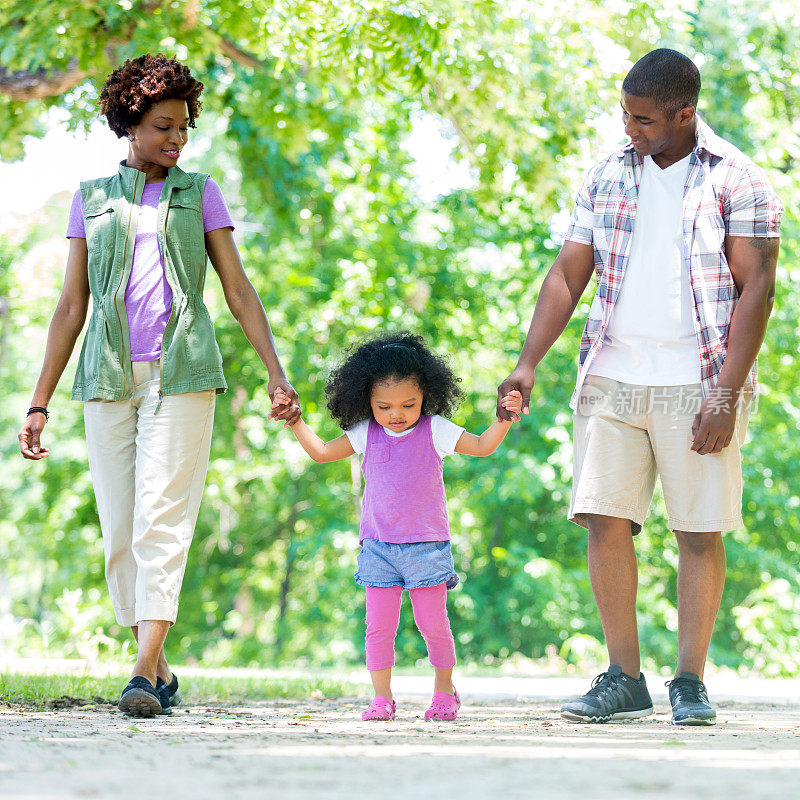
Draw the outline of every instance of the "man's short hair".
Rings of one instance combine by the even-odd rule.
[[[671,118],[684,107],[696,108],[701,84],[699,69],[688,57],[677,51],[666,48],[659,48],[648,53],[635,63],[623,81],[622,91],[632,96],[652,98]]]

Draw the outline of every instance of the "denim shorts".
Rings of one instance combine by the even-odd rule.
[[[409,589],[435,586],[445,582],[448,589],[454,588],[460,581],[454,569],[454,563],[450,541],[437,541],[414,543],[388,543],[366,538],[362,543],[362,548],[357,558],[358,569],[354,576],[357,583],[363,586],[380,587],[400,586]]]

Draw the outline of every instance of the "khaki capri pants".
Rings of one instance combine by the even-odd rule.
[[[680,386],[637,386],[590,374],[582,386],[573,420],[574,453],[572,498],[569,513],[569,520],[588,528],[587,515],[594,514],[631,520],[632,534],[638,535],[647,516],[654,490],[656,477],[660,476],[670,530],[688,532],[723,532],[743,527],[741,450],[749,420],[750,401],[739,404],[734,434],[730,443],[721,453],[701,455],[691,450],[693,421],[702,401],[701,384]]]
[[[95,492],[104,545],[105,571],[117,623],[128,628],[144,620],[176,621],[180,590],[200,505],[208,465],[216,393],[214,389],[164,396],[159,408],[160,362],[133,362],[133,398],[116,402],[93,400],[83,404],[90,472]]]

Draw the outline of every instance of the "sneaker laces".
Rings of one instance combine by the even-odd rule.
[[[612,674],[606,671],[596,676],[593,680],[589,691],[586,696],[602,698],[606,691],[614,688],[619,682],[620,676]]]
[[[684,678],[675,678],[665,682],[665,686],[671,689],[674,687],[679,702],[700,703],[708,702],[701,694],[704,688],[703,683]]]

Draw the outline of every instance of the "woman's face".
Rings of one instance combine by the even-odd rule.
[[[128,159],[128,165],[138,167],[146,164],[155,165],[168,169],[176,165],[182,149],[188,140],[188,127],[190,119],[186,102],[181,99],[169,99],[154,104],[143,116],[140,122],[129,129],[131,154],[133,158],[133,163]]]
[[[384,427],[397,432],[407,430],[415,426],[420,418],[423,398],[422,392],[416,381],[411,379],[389,379],[384,381],[377,382],[373,385],[370,399],[372,412],[376,421]]]

